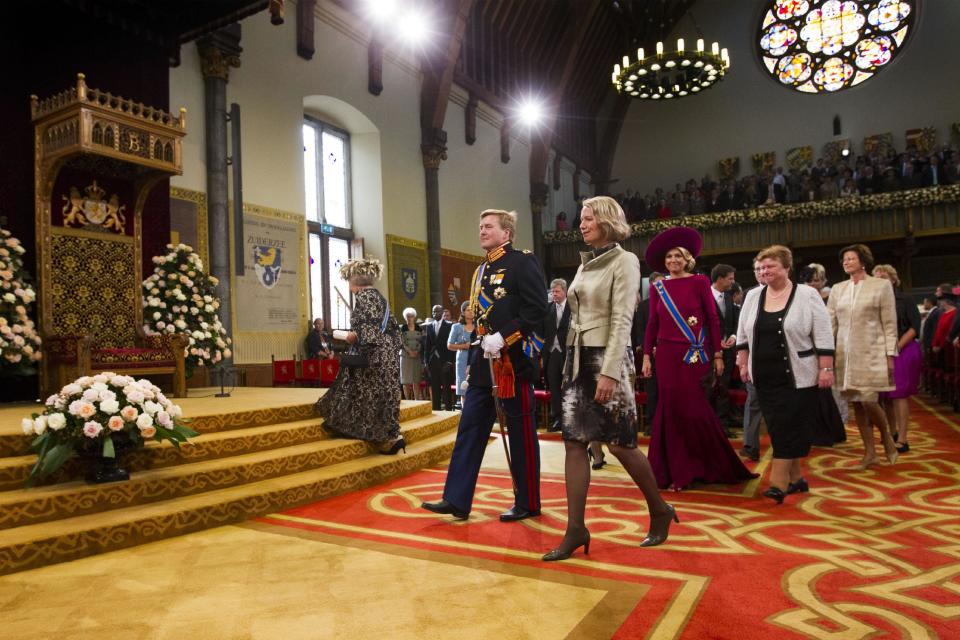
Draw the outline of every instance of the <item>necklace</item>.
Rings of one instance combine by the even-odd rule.
[[[790,292],[791,288],[789,285],[783,289],[783,290],[780,294],[776,295],[772,293],[772,289],[768,286],[768,292],[767,297],[770,299],[777,300],[781,299]]]

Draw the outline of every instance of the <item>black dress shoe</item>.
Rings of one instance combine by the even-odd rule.
[[[507,511],[500,514],[499,519],[503,522],[509,522],[522,520],[531,517],[540,515],[540,511],[530,511],[517,506],[513,506]]]
[[[469,518],[469,512],[462,511],[442,498],[440,501],[434,502],[423,502],[421,505],[422,508],[435,513],[453,515],[456,519],[465,520]]]
[[[759,461],[759,453],[755,451],[748,449],[745,447],[739,450],[738,452],[741,457],[749,459],[754,462]]]
[[[547,431],[550,432],[558,432],[562,431],[562,427],[559,420],[555,420],[548,426]]]
[[[773,500],[778,504],[782,504],[786,495],[782,490],[776,487],[771,486],[771,487],[764,491],[763,495]]]
[[[797,482],[792,482],[788,484],[788,488],[786,494],[800,493],[804,493],[809,492],[809,486],[807,482],[804,478],[800,478]]]

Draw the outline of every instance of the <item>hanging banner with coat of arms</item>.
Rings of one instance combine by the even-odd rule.
[[[243,226],[244,236],[245,267],[243,276],[236,278],[235,322],[238,330],[252,332],[283,331],[302,331],[300,316],[300,278],[303,267],[301,258],[302,220],[286,218],[267,210],[261,211],[266,216],[253,213],[245,206]]]
[[[385,237],[387,253],[387,275],[391,309],[397,319],[402,318],[402,309],[409,307],[416,309],[419,319],[428,318],[430,309],[429,292],[429,281],[427,247],[425,243],[415,240],[387,234]]]

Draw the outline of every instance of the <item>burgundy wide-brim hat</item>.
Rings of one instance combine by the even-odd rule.
[[[675,247],[682,247],[689,251],[694,258],[698,258],[702,249],[703,239],[699,232],[693,228],[680,226],[667,229],[655,236],[647,246],[644,258],[647,265],[654,271],[666,272],[664,260],[666,253]]]

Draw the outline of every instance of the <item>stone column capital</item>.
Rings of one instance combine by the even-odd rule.
[[[428,131],[424,131],[422,139],[421,150],[424,167],[428,169],[439,169],[440,163],[447,158],[447,132],[439,128]]]
[[[243,49],[239,46],[240,36],[240,25],[236,23],[217,31],[197,41],[197,46],[201,62],[201,70],[204,77],[213,77],[229,81],[229,68],[238,68],[240,64],[240,54]]]
[[[548,202],[549,190],[549,185],[541,182],[531,182],[530,187],[530,199],[531,211],[534,216],[539,216],[546,207]]]

